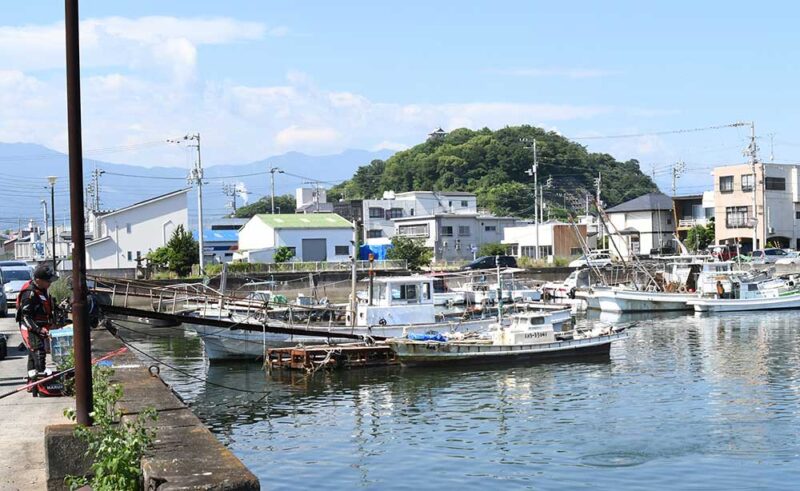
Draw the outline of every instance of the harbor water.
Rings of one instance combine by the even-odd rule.
[[[134,324],[120,333],[143,351],[176,367],[179,371],[164,366],[160,372],[205,423],[260,479],[264,489],[313,488],[464,489],[530,488],[537,489],[793,489],[800,480],[800,330],[797,312],[785,312],[707,316],[672,314],[604,318],[599,321],[631,323],[628,339],[614,344],[609,361],[585,363],[571,362],[489,368],[405,369],[398,367],[307,375],[303,373],[266,373],[258,363],[206,364],[200,339],[175,328],[153,328]],[[579,322],[598,322],[596,314]]]

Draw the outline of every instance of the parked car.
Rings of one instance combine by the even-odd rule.
[[[777,260],[787,256],[787,252],[782,249],[776,248],[769,248],[765,249],[760,249],[753,252],[752,257],[752,264],[774,264]]]
[[[790,251],[785,251],[786,255],[776,260],[775,264],[800,264],[800,254],[796,251],[788,250]]]
[[[603,267],[610,266],[612,263],[609,253],[599,252],[597,253],[590,253],[588,256],[584,255],[577,259],[576,259],[569,263],[569,267],[577,268],[588,267],[590,266],[595,267]]]
[[[739,255],[736,244],[725,244],[711,247],[711,254],[716,260],[721,261],[727,261],[735,258]]]
[[[0,261],[0,267],[11,266],[29,266],[26,262],[18,260],[2,260],[4,261]]]
[[[463,270],[470,270],[493,269],[497,267],[499,261],[499,266],[505,268],[517,268],[517,262],[515,257],[511,256],[483,256],[476,259],[464,267]]]
[[[6,299],[6,304],[15,304],[18,295],[25,283],[33,279],[33,269],[27,266],[2,266],[0,269],[0,278],[2,278],[3,289]]]

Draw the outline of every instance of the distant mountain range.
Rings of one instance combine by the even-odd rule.
[[[291,194],[305,182],[315,181],[325,188],[350,178],[359,166],[368,164],[375,159],[386,159],[395,152],[388,150],[372,151],[358,150],[347,150],[336,155],[312,156],[297,152],[291,152],[240,165],[218,165],[205,168],[204,205],[205,216],[212,219],[230,213],[231,197],[223,194],[223,183],[238,189],[237,203],[256,200],[270,193],[270,167],[279,167],[284,173],[275,173],[275,190],[277,195]],[[69,208],[67,155],[36,144],[22,143],[0,143],[0,230],[16,229],[20,220],[24,223],[31,219],[41,221],[43,214],[40,200],[46,200],[49,209],[50,194],[47,176],[58,176],[55,188],[56,202],[56,218],[59,223],[68,218]],[[84,158],[84,182],[88,185],[94,167],[105,172],[100,178],[101,209],[115,209],[155,196],[188,186],[186,179],[189,169],[189,163],[184,167],[144,167],[112,163]],[[196,221],[196,194],[191,192],[189,202],[190,221]]]

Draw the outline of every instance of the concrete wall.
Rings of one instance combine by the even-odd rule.
[[[239,240],[238,251],[256,250],[275,247],[275,235],[273,229],[265,224],[262,220],[257,217],[253,217],[239,230]]]
[[[634,253],[643,254],[649,254],[652,249],[671,245],[672,236],[675,230],[673,221],[672,210],[661,210],[657,211],[639,211],[608,214],[612,226],[610,230],[612,234],[611,239],[619,250],[619,254],[625,257],[631,257]],[[634,229],[639,234],[614,234],[615,227],[618,232],[628,229]],[[610,245],[609,249],[614,256],[618,256],[616,249]],[[636,245],[638,241],[638,251]]]
[[[293,260],[298,261],[302,260],[303,256],[303,239],[326,239],[326,245],[327,261],[349,261],[350,256],[353,252],[353,247],[351,243],[353,239],[353,233],[352,229],[346,229],[339,228],[335,229],[280,229],[276,231],[276,247],[286,246],[295,248],[296,252]],[[348,254],[341,254],[337,255],[335,251],[335,246],[347,246],[348,250]]]
[[[180,193],[175,195],[128,209],[102,216],[97,219],[99,234],[96,238],[111,237],[109,241],[87,248],[87,266],[96,269],[121,268],[135,268],[137,252],[142,256],[146,256],[148,252],[166,244],[175,229],[181,224],[188,232],[188,214],[186,193]],[[113,251],[109,255],[108,242],[113,243]]]
[[[738,239],[748,247],[752,244],[753,230],[752,226],[736,227],[727,227],[726,208],[748,206],[748,218],[757,220],[757,248],[763,248],[766,241],[779,237],[788,239],[788,246],[796,248],[800,245],[800,222],[796,218],[796,214],[800,209],[800,165],[760,164],[756,165],[756,206],[753,214],[753,191],[742,191],[742,176],[752,174],[752,167],[748,164],[714,168],[713,172],[715,213],[715,239],[717,243],[731,242]],[[781,178],[785,179],[785,190],[765,190],[764,177]],[[719,178],[723,176],[733,176],[733,192],[721,192]]]

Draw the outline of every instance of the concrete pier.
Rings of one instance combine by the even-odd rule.
[[[45,428],[51,425],[70,423],[63,415],[64,408],[75,405],[73,400],[65,398],[34,398],[26,390],[0,400],[0,436],[0,490],[41,490],[47,488],[47,477],[45,467]],[[18,352],[17,347],[22,341],[18,328],[12,316],[0,319],[0,333],[8,335],[8,357],[0,362],[0,393],[5,393],[25,384],[25,378],[27,370],[27,352]]]
[[[203,424],[158,376],[152,376],[148,368],[152,363],[140,360],[134,353],[126,352],[111,359],[115,373],[111,382],[122,384],[124,398],[118,403],[124,418],[133,417],[146,407],[154,407],[158,413],[155,442],[142,461],[145,489],[156,490],[222,489],[251,491],[260,489],[259,481]],[[72,435],[74,427],[63,415],[63,409],[74,406],[74,399],[66,397],[35,398],[24,390],[0,401],[0,409],[3,415],[0,426],[0,490],[52,490],[65,489],[63,480],[66,475],[84,472],[89,467],[82,457],[86,447]],[[27,354],[16,350],[21,340],[13,317],[0,318],[0,332],[9,336],[9,357],[0,362],[0,393],[5,393],[23,385],[27,369]],[[106,330],[94,330],[92,334],[93,359],[122,347],[122,343]]]

